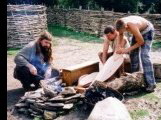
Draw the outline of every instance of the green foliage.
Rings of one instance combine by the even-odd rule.
[[[130,111],[130,114],[133,120],[139,120],[139,117],[140,119],[145,117],[145,116],[149,115],[149,112],[148,111],[143,109],[138,109],[140,110],[136,110]]]
[[[76,32],[74,31],[70,28],[65,27],[58,25],[53,25],[52,24],[48,25],[48,27],[49,33],[50,31],[53,35],[54,36],[61,37],[65,37],[73,39],[79,40],[83,42],[102,42],[102,40],[96,36],[94,35],[89,34],[84,32]]]
[[[130,11],[132,13],[136,12],[143,13],[147,12],[152,13],[161,13],[161,0],[26,0],[28,1],[20,0],[8,0],[7,3],[14,4],[45,4],[47,6],[51,6],[51,7],[55,5],[59,5],[60,7],[73,8],[79,8],[79,6],[82,6],[82,9],[86,9],[90,8],[91,9],[95,9],[97,10],[101,8],[102,7],[106,10],[113,10],[117,12],[126,12]],[[140,6],[141,5],[143,6]]]
[[[123,12],[127,13],[129,10],[132,13],[137,13],[135,12],[144,13],[146,12],[151,13],[161,13],[161,0],[58,0],[58,5],[66,7],[77,8],[79,8],[79,6],[82,6],[83,9],[87,9],[89,7],[91,9],[97,9],[97,10],[101,8],[102,7],[106,10],[114,10],[116,12]]]
[[[97,4],[105,8],[105,10],[112,10],[112,9],[116,12],[129,12],[127,11],[133,12],[137,12],[137,5],[139,0],[129,0],[131,1],[127,0],[118,0],[120,1],[112,0],[101,0],[101,3],[100,0],[93,0],[96,1]]]
[[[154,12],[159,13],[161,14],[161,0],[157,0],[154,7],[156,11]]]
[[[146,13],[144,12],[151,13],[158,13],[157,8],[155,5],[158,4],[159,1],[157,0],[140,0],[140,1],[143,5],[143,9],[138,12],[142,13]]]
[[[71,7],[72,8],[79,8],[79,6],[82,6],[82,9],[88,9],[88,7],[93,8],[95,8],[96,10],[97,6],[94,1],[95,0],[58,0],[59,5],[62,6],[66,7],[67,8]]]

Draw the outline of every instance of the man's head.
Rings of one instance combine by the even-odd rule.
[[[41,33],[39,38],[38,41],[41,46],[41,47],[46,48],[50,48],[52,44],[52,39],[53,39],[51,34],[49,32],[45,31],[46,32]]]
[[[44,60],[45,62],[49,62],[52,58],[52,42],[53,38],[51,34],[49,32],[45,31],[41,33],[37,41],[37,42],[36,54],[38,54],[42,53],[44,56]]]
[[[116,38],[117,34],[117,33],[114,27],[110,25],[106,27],[104,31],[104,33],[107,38],[112,41]]]
[[[125,32],[127,25],[123,22],[125,21],[123,21],[119,19],[120,20],[117,20],[115,24],[116,30],[120,33],[121,33]]]

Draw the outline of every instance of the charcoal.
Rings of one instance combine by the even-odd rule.
[[[85,94],[85,99],[83,100],[91,106],[94,106],[97,102],[102,100],[108,97],[114,97],[120,100],[123,100],[123,95],[117,91],[112,89],[113,88],[106,88],[103,86],[101,85],[103,84],[94,84],[94,86],[92,86],[87,90]]]

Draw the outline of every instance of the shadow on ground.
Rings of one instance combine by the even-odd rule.
[[[7,91],[7,108],[9,108],[13,106],[19,101],[20,97],[22,97],[23,96],[25,92],[24,92],[23,88],[18,88],[16,89],[12,89]]]

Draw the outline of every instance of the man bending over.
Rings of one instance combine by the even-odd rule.
[[[152,41],[154,36],[154,28],[151,22],[139,16],[127,16],[129,17],[124,17],[117,20],[115,24],[116,25],[116,29],[119,33],[119,40],[117,48],[116,53],[121,54],[129,53],[130,51],[131,64],[132,72],[135,72],[140,70],[140,66],[141,64],[143,69],[146,85],[146,91],[149,92],[153,92],[156,86],[153,67],[150,59],[149,52],[151,48]],[[134,35],[133,36],[131,43],[131,47],[127,48],[123,48],[124,42],[125,44],[124,36],[124,32],[129,32]]]

